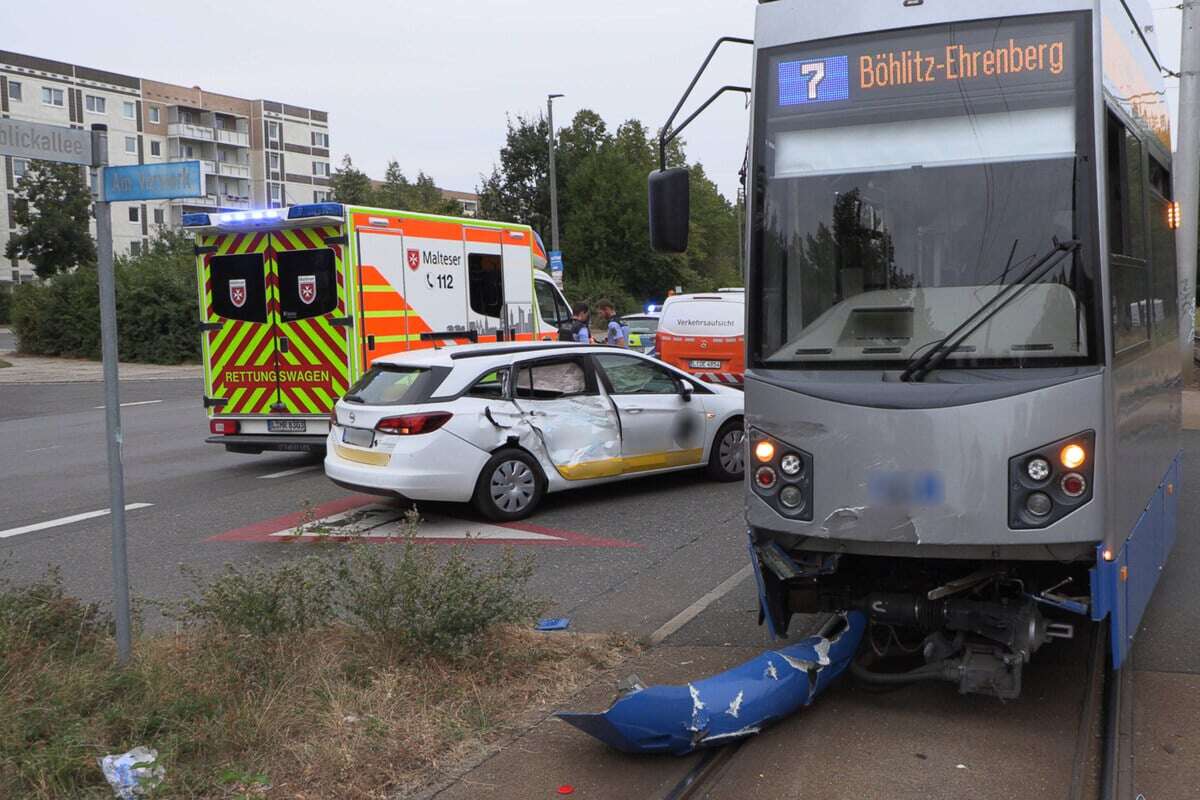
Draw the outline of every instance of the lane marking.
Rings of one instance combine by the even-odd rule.
[[[70,516],[1,531],[0,532],[0,539],[72,524],[78,522],[105,516],[111,513],[111,509],[105,509]],[[130,511],[153,507],[152,503],[130,503],[125,506],[125,511]]]
[[[123,408],[127,407],[151,405],[163,403],[163,400],[150,400],[148,401],[143,401],[120,403],[119,407]],[[94,410],[102,410],[107,407],[104,405],[94,407]]]
[[[381,543],[402,541],[405,530],[405,517],[412,505],[354,494],[322,505],[305,512],[294,513],[244,526],[209,538],[209,542],[309,542],[323,539],[338,542],[364,541]],[[422,512],[422,519],[415,538],[430,542],[478,545],[503,544],[542,546],[611,548],[635,548],[643,545],[626,541],[593,537],[574,532],[524,523],[495,524],[481,521],[461,519],[439,513]]]
[[[320,464],[311,465],[282,471],[266,475],[258,476],[261,479],[265,480],[282,478],[318,470],[324,467]]]
[[[28,454],[33,453],[43,452],[62,448],[62,445],[56,445],[52,446],[45,447],[24,451]]]
[[[651,645],[657,645],[682,628],[714,603],[730,592],[745,580],[752,574],[753,567],[750,563],[686,608],[655,631],[650,638]]]

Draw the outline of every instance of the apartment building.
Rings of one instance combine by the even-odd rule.
[[[330,170],[328,113],[263,99],[248,99],[20,54],[0,50],[0,117],[83,128],[99,123],[108,125],[109,163],[114,165],[200,160],[205,184],[205,196],[183,200],[113,204],[114,249],[117,254],[136,254],[146,247],[157,226],[179,226],[184,212],[285,206],[328,198]],[[0,257],[16,224],[12,213],[19,179],[29,165],[21,159],[4,157],[0,186]],[[5,261],[0,264],[0,282],[19,282],[32,276],[31,264]]]

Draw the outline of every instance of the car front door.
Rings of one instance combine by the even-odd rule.
[[[595,354],[595,360],[606,381],[606,388],[619,413],[622,429],[622,466],[625,474],[701,464],[704,456],[705,414],[701,402],[685,399],[680,390],[680,379],[673,373],[650,360],[631,355],[615,354]]]
[[[586,356],[570,356],[521,361],[515,365],[516,379],[513,389],[514,403],[540,440],[553,469],[566,480],[576,481],[618,476],[622,474],[621,430],[617,415],[606,398],[601,394],[594,368]]]

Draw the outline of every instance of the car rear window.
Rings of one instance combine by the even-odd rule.
[[[376,365],[369,369],[367,373],[351,388],[346,397],[348,401],[369,404],[401,404],[425,401],[429,395],[428,383],[432,375],[431,369],[386,365]]]
[[[632,333],[655,333],[659,326],[659,322],[658,318],[638,317],[631,318],[626,316],[623,320],[629,327]]]
[[[697,336],[740,336],[744,334],[744,303],[739,300],[725,299],[700,299],[669,302],[664,309],[658,329],[664,332],[678,335]]]

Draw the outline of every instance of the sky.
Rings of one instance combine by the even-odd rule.
[[[72,0],[64,23],[65,4],[0,2],[0,49],[251,98],[264,98],[328,111],[334,159],[350,154],[359,168],[378,178],[392,158],[412,177],[422,169],[445,188],[472,192],[495,165],[504,142],[506,117],[542,113],[548,92],[566,95],[555,102],[555,125],[565,124],[581,107],[596,110],[612,127],[629,118],[641,119],[653,130],[660,128],[713,42],[721,35],[753,36],[754,0],[607,0],[602,4],[575,0],[383,0],[355,5],[309,0],[190,0],[185,3]],[[700,161],[728,197],[735,193],[750,121],[742,97],[731,93],[690,126],[684,137],[690,158]],[[723,84],[750,82],[751,48],[727,44],[693,95],[700,102]],[[1178,67],[1180,14],[1170,0],[1152,0],[1165,67]]]

